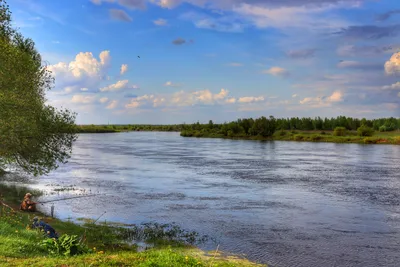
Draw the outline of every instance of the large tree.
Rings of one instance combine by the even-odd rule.
[[[11,26],[11,14],[5,0],[0,0],[0,134],[0,170],[12,165],[35,176],[45,174],[57,168],[59,163],[65,163],[70,156],[73,142],[77,138],[74,132],[75,126],[75,114],[67,110],[59,110],[46,104],[45,93],[53,87],[54,80],[44,64],[32,40],[23,36]]]

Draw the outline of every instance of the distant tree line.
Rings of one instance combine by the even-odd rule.
[[[400,118],[385,118],[369,120],[364,118],[362,119],[340,116],[333,118],[323,118],[319,117],[313,118],[300,118],[296,117],[290,118],[281,118],[277,119],[272,116],[268,118],[264,116],[256,119],[250,118],[240,119],[228,123],[220,124],[215,124],[210,120],[208,124],[200,124],[199,122],[192,124],[183,126],[182,136],[202,136],[205,134],[213,136],[235,137],[252,136],[268,137],[273,135],[275,131],[282,130],[321,131],[332,131],[336,129],[337,135],[343,135],[345,131],[357,131],[360,136],[370,136],[375,131],[392,131],[400,129]]]

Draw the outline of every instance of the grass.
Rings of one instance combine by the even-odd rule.
[[[182,231],[176,227],[159,224],[147,224],[141,230],[137,227],[128,228],[123,225],[115,225],[94,224],[91,220],[81,219],[85,223],[81,225],[52,218],[44,217],[44,221],[50,224],[60,235],[65,234],[85,236],[85,245],[90,248],[90,253],[76,256],[56,256],[51,254],[45,249],[38,245],[45,238],[41,232],[29,228],[32,218],[37,215],[44,216],[39,213],[26,213],[18,211],[12,211],[3,206],[0,210],[0,266],[134,266],[145,267],[169,266],[180,267],[187,266],[228,267],[241,266],[245,267],[258,266],[263,266],[235,256],[231,256],[213,251],[205,252],[193,246],[183,242],[182,236],[190,239],[194,238],[193,233]],[[131,245],[125,242],[130,237],[136,237],[139,232],[145,235],[145,241],[151,240],[154,247],[139,253],[136,245]],[[7,187],[3,185],[0,190],[3,196],[3,201],[13,207],[19,206],[12,194],[16,194],[15,187]]]
[[[385,144],[400,145],[400,131],[384,132],[376,132],[370,137],[366,137],[358,136],[356,131],[347,131],[345,136],[335,136],[333,131],[284,131],[280,130],[275,132],[272,137],[250,136],[242,135],[227,137],[221,134],[212,133],[196,131],[186,131],[181,133],[181,136],[188,137],[220,138],[231,139],[254,140],[261,140],[292,141],[315,142],[347,143],[370,144]]]

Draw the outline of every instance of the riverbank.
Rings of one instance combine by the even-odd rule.
[[[372,144],[385,144],[400,145],[400,131],[384,132],[378,132],[368,137],[358,136],[356,132],[349,132],[344,136],[335,136],[333,131],[283,131],[281,130],[276,132],[270,137],[242,135],[234,135],[226,136],[222,134],[213,132],[189,130],[182,131],[180,135],[184,137],[211,138],[219,138],[237,140],[248,140],[271,141],[287,141],[310,142],[319,142],[342,143]]]
[[[48,217],[39,213],[25,213],[17,210],[18,206],[17,196],[23,191],[13,193],[13,187],[6,191],[4,185],[0,190],[3,201],[13,207],[15,211],[3,206],[0,215],[0,266],[122,266],[215,266],[226,267],[243,266],[247,267],[258,266],[263,266],[235,256],[228,256],[217,251],[210,251],[206,252],[184,242],[182,235],[190,239],[197,238],[193,233],[186,233],[177,228],[169,230],[161,225],[150,224],[141,231],[137,226],[129,227],[125,225],[105,224],[96,224],[91,220],[81,220],[85,223],[80,225],[70,222]],[[60,236],[65,235],[71,236],[84,237],[84,242],[75,244],[79,247],[78,251],[83,251],[82,255],[60,255],[50,248],[43,246],[44,240],[41,233],[29,228],[33,216],[40,216],[58,232]],[[138,246],[133,242],[126,242],[136,238],[140,232],[144,240],[153,247],[139,253]],[[41,193],[35,192],[36,196]]]

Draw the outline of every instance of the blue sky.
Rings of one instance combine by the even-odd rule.
[[[400,115],[400,1],[391,0],[138,0],[9,0],[15,26],[26,36],[34,40],[49,70],[53,72],[56,81],[53,89],[47,93],[48,103],[54,106],[68,108],[78,113],[77,123],[144,123],[157,124],[206,122],[210,119],[221,122],[247,117],[270,116],[280,117],[307,116],[345,116],[374,118]]]

